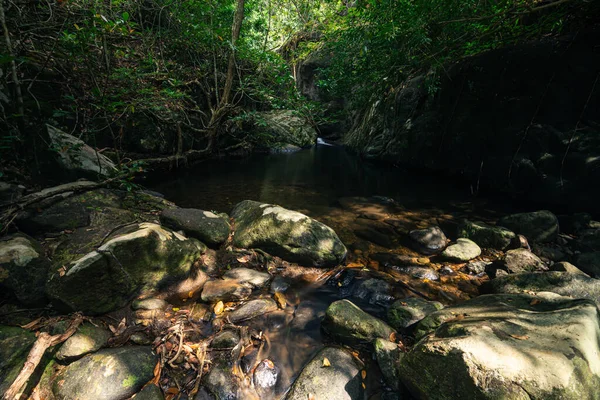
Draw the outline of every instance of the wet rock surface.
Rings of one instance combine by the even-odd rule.
[[[327,310],[322,325],[327,333],[340,342],[349,344],[363,342],[370,342],[376,338],[388,338],[396,331],[383,321],[367,313],[348,300],[340,300],[331,304]]]
[[[229,318],[234,324],[243,321],[254,318],[261,315],[277,310],[277,304],[274,299],[266,298],[264,299],[260,299],[252,300],[242,306],[229,314]]]

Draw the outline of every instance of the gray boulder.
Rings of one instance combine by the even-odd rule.
[[[175,208],[162,211],[160,218],[162,224],[171,228],[176,231],[182,230],[188,235],[196,238],[211,247],[217,247],[224,243],[229,236],[230,230],[229,222],[224,218],[209,211],[205,211],[197,209]]]
[[[543,271],[548,269],[541,259],[527,249],[515,249],[507,251],[503,263],[504,269],[511,273],[517,273],[537,271]]]
[[[441,303],[433,301],[429,301],[419,298],[405,298],[407,299],[398,300],[390,306],[387,312],[387,321],[394,329],[404,329],[418,322],[430,314],[442,309],[444,307]]]
[[[233,241],[234,246],[241,248],[259,248],[269,253],[292,262],[320,267],[337,266],[346,256],[347,250],[335,232],[327,226],[303,214],[273,205],[246,200],[236,205],[231,213],[235,221],[235,233]]]
[[[47,302],[44,289],[46,282],[48,271],[50,267],[50,261],[46,258],[45,253],[40,244],[29,236],[20,234],[3,238],[0,242],[0,287],[9,292],[13,293],[18,300],[26,305],[42,305]]]
[[[469,239],[463,238],[459,238],[456,243],[452,245],[447,247],[442,254],[443,257],[449,260],[459,262],[464,262],[469,261],[477,257],[481,254],[481,249],[476,243]]]
[[[58,360],[65,361],[71,361],[79,358],[85,355],[96,351],[107,345],[109,339],[112,335],[108,330],[87,323],[80,326],[75,334],[67,339],[61,346],[55,356]]]
[[[489,225],[482,222],[478,222],[464,221],[459,228],[458,237],[465,238],[472,240],[481,247],[503,250],[509,247],[511,243],[516,237],[515,233],[503,227]]]
[[[446,247],[447,239],[443,231],[437,226],[433,226],[428,228],[410,231],[409,236],[413,247],[419,252],[428,255],[439,253]]]
[[[378,337],[388,339],[396,331],[381,320],[367,313],[348,300],[339,300],[332,303],[327,309],[322,324],[323,329],[331,336],[335,339],[346,344],[352,344],[364,342],[371,342]]]
[[[51,271],[46,289],[49,296],[58,308],[95,314],[102,314],[122,307],[136,295],[149,294],[157,290],[187,279],[190,275],[195,274],[193,264],[207,248],[195,239],[189,239],[153,223],[141,223],[132,227],[129,233],[118,234],[96,250],[67,265],[65,269]]]
[[[154,368],[158,359],[150,347],[134,346],[108,349],[89,355],[69,365],[59,373],[52,387],[56,400],[121,400],[132,396],[140,390],[153,376]]]
[[[320,400],[357,400],[363,398],[363,390],[361,386],[360,366],[349,351],[344,349],[332,347],[325,347],[317,353],[311,361],[305,366],[293,385],[285,399],[288,400],[306,400],[312,398]],[[329,362],[330,366],[323,366],[326,358]]]
[[[557,237],[559,230],[559,225],[557,217],[549,211],[544,210],[542,211],[515,214],[503,217],[498,221],[498,225],[507,228],[516,233],[524,235],[529,240],[533,242],[540,242],[540,243],[552,241]]]
[[[431,314],[420,323],[419,341],[411,351],[405,355],[400,363],[401,380],[415,397],[437,399],[574,399],[598,399],[600,395],[597,389],[600,382],[600,330],[597,306],[589,300],[575,300],[549,293],[542,296],[522,295],[485,295]]]

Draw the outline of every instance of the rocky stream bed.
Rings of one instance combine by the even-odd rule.
[[[20,232],[0,237],[0,393],[5,393],[20,373],[40,338],[53,336],[62,342],[48,348],[25,384],[6,398],[67,399],[456,399],[600,399],[600,329],[597,306],[600,299],[600,225],[587,214],[556,215],[546,210],[500,216],[484,215],[480,221],[466,211],[416,210],[387,197],[346,197],[338,199],[328,213],[314,217],[276,205],[247,200],[235,204],[228,214],[179,206],[150,191],[127,192],[78,182],[47,190],[43,200],[29,204],[13,219]]]

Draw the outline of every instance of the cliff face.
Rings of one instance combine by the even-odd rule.
[[[428,90],[426,77],[420,76],[409,80],[386,97],[377,101],[354,118],[352,129],[345,136],[345,143],[366,157],[463,176],[472,180],[474,189],[480,186],[522,194],[532,200],[598,208],[594,200],[600,191],[600,107],[600,29],[595,29],[566,37],[555,38],[492,51],[465,60],[447,68],[435,94]]]

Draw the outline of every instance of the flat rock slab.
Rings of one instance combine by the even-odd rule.
[[[414,397],[438,399],[559,399],[574,400],[599,398],[598,386],[600,382],[600,331],[598,309],[593,302],[586,300],[574,300],[551,293],[536,296],[521,294],[485,295],[431,314],[418,324],[415,333],[421,339],[400,363],[401,379]]]
[[[381,320],[367,313],[348,300],[339,300],[334,302],[327,308],[322,325],[325,331],[334,338],[345,344],[351,344],[363,342],[372,342],[376,337],[388,339],[396,331]]]
[[[57,400],[121,400],[132,396],[136,393],[152,378],[155,365],[158,359],[150,347],[134,346],[102,350],[96,353],[88,355],[81,359],[69,365],[61,371],[54,383],[52,390]]]
[[[312,398],[322,400],[357,400],[363,398],[363,390],[361,384],[360,367],[350,352],[344,349],[332,347],[326,347],[315,355],[313,359],[305,366],[286,397],[286,400],[306,400]],[[326,358],[329,361],[330,367],[324,367],[323,363]]]
[[[464,238],[459,238],[456,243],[448,247],[443,251],[442,256],[446,259],[451,261],[462,262],[466,262],[471,260],[477,257],[481,254],[481,249],[476,243],[471,240]]]
[[[337,235],[331,228],[303,214],[274,205],[247,200],[236,205],[231,214],[235,222],[234,246],[241,248],[258,248],[289,261],[308,266],[326,267],[338,265],[345,257],[347,252],[346,248]]]
[[[161,214],[160,219],[161,223],[175,230],[182,230],[188,235],[196,238],[211,247],[217,247],[224,243],[229,236],[231,228],[228,221],[224,218],[209,211],[187,208],[174,208],[164,210]]]

